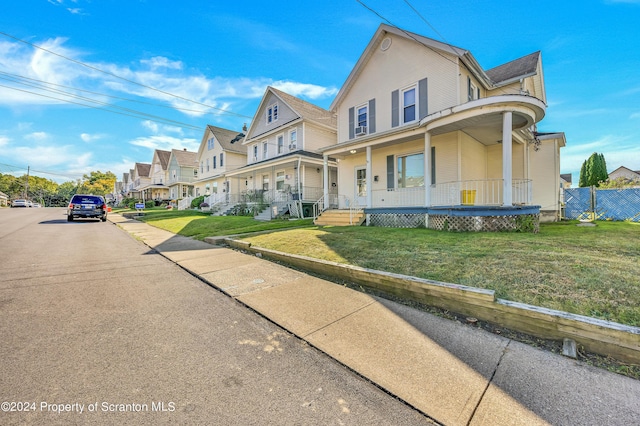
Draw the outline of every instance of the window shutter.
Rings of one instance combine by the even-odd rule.
[[[396,90],[392,92],[392,97],[391,101],[392,105],[392,112],[391,123],[392,127],[398,127],[399,125],[399,90]]]
[[[354,130],[354,107],[350,107],[349,110],[348,115],[349,113],[349,139],[353,139],[355,137]]]
[[[376,122],[375,103],[375,99],[371,99],[369,102],[368,106],[369,112],[369,126],[368,133],[370,134],[375,133],[376,129]]]
[[[395,187],[395,181],[394,176],[395,178],[394,167],[394,155],[391,155],[387,156],[387,190],[393,190]]]
[[[421,120],[428,115],[428,91],[427,80],[426,78],[419,81],[418,85],[419,99],[419,119]]]

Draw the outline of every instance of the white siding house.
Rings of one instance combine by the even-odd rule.
[[[340,196],[323,207],[327,209],[337,204],[339,208],[358,206],[367,213],[368,223],[377,225],[441,227],[450,215],[471,217],[467,222],[483,222],[482,217],[533,215],[537,221],[542,210],[552,218],[557,218],[560,210],[559,189],[559,152],[565,141],[563,133],[538,133],[537,125],[546,113],[546,97],[540,52],[536,52],[485,72],[469,51],[383,24],[379,27],[330,107],[337,115],[337,142],[321,150],[325,158],[338,158],[338,185]]]

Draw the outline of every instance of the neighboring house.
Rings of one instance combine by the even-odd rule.
[[[242,144],[246,150],[246,165],[240,169],[226,174],[230,181],[237,181],[240,192],[234,194],[234,200],[257,203],[264,207],[263,214],[259,215],[259,219],[269,219],[286,213],[296,217],[312,217],[314,204],[323,197],[323,184],[327,184],[329,193],[337,184],[337,170],[335,160],[328,157],[325,161],[319,150],[336,144],[336,117],[333,113],[269,86],[265,92],[244,139],[233,143]]]
[[[0,193],[0,207],[7,207],[8,205],[8,200],[9,198],[5,193],[1,192]]]
[[[337,113],[337,143],[321,149],[325,159],[338,158],[339,197],[330,198],[326,187],[324,208],[359,206],[365,211],[369,224],[384,226],[428,226],[432,228],[482,229],[491,222],[495,228],[509,227],[515,216],[526,215],[538,220],[541,215],[550,220],[558,219],[560,211],[560,150],[565,144],[564,133],[538,133],[536,126],[546,113],[546,97],[540,51],[536,52],[485,72],[469,51],[382,24],[376,32],[333,102],[330,109]]]
[[[168,202],[170,198],[170,194],[168,185],[169,177],[169,169],[168,169],[171,152],[157,149],[154,152],[153,159],[151,165],[150,176],[151,182],[149,187],[150,193],[150,198],[158,203],[163,202]]]
[[[609,180],[614,180],[620,178],[627,179],[631,181],[636,180],[640,180],[640,170],[635,171],[623,166],[621,166],[616,169],[613,172],[609,173]]]
[[[131,192],[133,196],[139,198],[144,201],[151,198],[151,192],[149,188],[151,183],[150,172],[151,168],[151,164],[147,163],[135,163],[131,176],[132,187]]]
[[[571,172],[566,174],[561,174],[560,176],[561,188],[566,189],[571,187],[572,183],[572,176]]]
[[[191,200],[194,195],[194,183],[197,179],[198,171],[196,159],[197,152],[187,151],[186,148],[182,150],[172,149],[170,155],[168,163],[168,178],[169,196],[172,201],[176,201],[181,200],[182,202],[178,204],[178,208],[188,208]]]
[[[123,196],[122,195],[122,189],[123,185],[122,181],[115,181],[114,184],[113,193],[112,191],[113,197],[113,201],[115,205],[119,205],[122,200]]]
[[[246,148],[241,145],[241,141],[244,135],[239,132],[208,125],[204,133],[197,155],[197,160],[199,167],[198,180],[195,184],[195,196],[206,196],[205,202],[212,206],[228,201],[230,192],[237,193],[241,191],[239,179],[229,180],[225,174],[246,165]],[[246,126],[243,131],[247,131]]]
[[[130,186],[131,188],[130,179],[130,172],[128,173],[124,172],[123,175],[121,189],[121,194],[123,198],[131,197],[130,196]]]

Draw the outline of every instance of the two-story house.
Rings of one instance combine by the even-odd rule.
[[[263,214],[259,215],[259,219],[268,219],[287,213],[295,217],[311,217],[313,213],[313,204],[323,197],[323,183],[328,184],[327,193],[337,188],[337,165],[334,159],[328,156],[325,160],[319,150],[328,146],[335,145],[336,137],[336,115],[331,112],[272,87],[268,87],[265,92],[250,126],[244,138],[233,143],[242,145],[246,150],[246,165],[238,170],[227,173],[228,180],[237,180],[240,191],[238,200],[258,203],[264,207]]]
[[[168,166],[168,180],[167,184],[169,189],[169,195],[171,202],[175,201],[179,208],[188,208],[193,197],[194,193],[194,183],[197,179],[198,173],[198,165],[196,160],[197,152],[187,151],[186,148],[182,150],[172,149],[169,157]]]
[[[169,192],[168,181],[169,172],[168,167],[171,151],[155,149],[149,174],[150,178],[150,183],[148,187],[149,197],[146,199],[152,199],[158,204],[169,201],[170,196]]]
[[[244,136],[241,132],[208,125],[204,133],[197,155],[197,161],[199,165],[198,181],[195,183],[196,197],[204,195],[206,203],[213,208],[220,204],[229,202],[230,193],[239,193],[241,189],[239,179],[230,180],[226,174],[246,165],[246,149],[239,143]],[[246,132],[246,127],[242,130]]]
[[[137,197],[143,200],[149,199],[151,195],[150,191],[148,189],[151,183],[150,172],[151,168],[151,164],[147,163],[140,163],[136,162],[132,171],[132,173],[130,177],[132,185],[131,192],[134,197]]]
[[[325,209],[336,206],[342,209],[358,207],[366,213],[367,223],[380,226],[426,226],[437,229],[509,229],[515,221],[527,218],[538,223],[541,213],[557,219],[560,210],[559,187],[559,150],[565,143],[564,133],[539,133],[536,126],[546,113],[546,96],[540,51],[485,71],[469,51],[393,27],[381,24],[329,108],[337,114],[337,143],[321,149],[326,163],[329,158],[338,158],[338,186],[341,197],[331,200],[325,186]]]

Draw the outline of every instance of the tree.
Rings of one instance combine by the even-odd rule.
[[[116,175],[109,171],[105,173],[99,171],[95,171],[87,175],[85,174],[82,181],[79,186],[78,193],[88,193],[98,195],[105,195],[112,192],[116,181]]]
[[[607,180],[608,176],[605,159],[603,154],[599,154],[594,152],[588,159],[583,162],[580,173],[579,182],[579,187],[598,186],[603,182]]]

